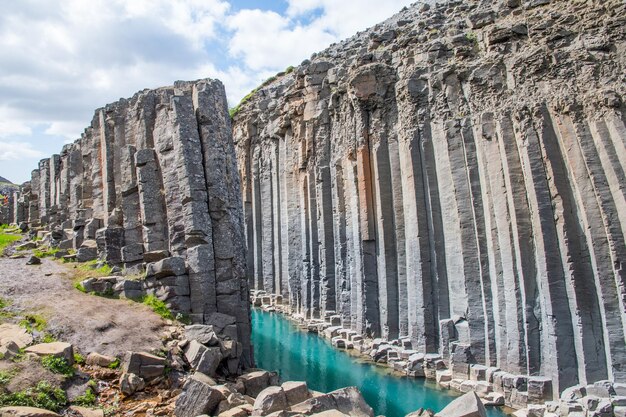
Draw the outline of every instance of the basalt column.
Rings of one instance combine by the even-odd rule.
[[[234,340],[243,351],[242,362],[229,363],[229,368],[253,366],[250,336],[249,300],[246,272],[246,247],[240,184],[224,88],[218,80],[200,80],[195,82],[177,82],[174,86],[142,91],[129,99],[124,99],[97,110],[90,125],[76,142],[65,146],[61,154],[41,161],[30,182],[24,186],[16,204],[17,219],[23,218],[33,226],[47,226],[52,232],[52,244],[64,249],[74,249],[77,261],[93,260],[124,268],[126,273],[143,277],[135,285],[134,294],[152,294],[164,301],[173,312],[196,323],[212,324],[217,332]]]
[[[408,7],[392,18],[327,49],[264,84],[235,111],[233,132],[245,196],[249,281],[262,297],[284,303],[294,314],[348,328],[368,337],[395,340],[420,352],[440,354],[457,379],[469,379],[468,364],[491,366],[519,375],[550,377],[554,396],[567,387],[608,379],[626,383],[626,241],[626,90],[623,75],[626,71],[626,6],[620,1],[556,1],[532,2],[454,1]]]

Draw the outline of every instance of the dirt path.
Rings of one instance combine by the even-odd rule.
[[[0,256],[0,297],[10,300],[16,309],[27,312],[36,312],[44,316],[49,321],[47,330],[60,340],[72,343],[80,352],[85,354],[93,351],[110,355],[118,355],[128,350],[140,351],[144,350],[148,351],[161,348],[161,336],[166,327],[166,322],[144,305],[127,300],[110,299],[82,293],[74,288],[71,279],[71,267],[44,258],[41,265],[25,265],[27,259],[11,259]]]

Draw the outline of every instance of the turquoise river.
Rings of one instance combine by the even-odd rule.
[[[282,381],[291,380],[306,381],[310,389],[327,392],[346,386],[358,386],[366,400],[373,408],[376,415],[384,415],[388,417],[400,417],[421,407],[439,411],[455,397],[453,392],[437,388],[435,384],[421,378],[417,379],[392,375],[388,369],[364,361],[332,347],[326,339],[300,330],[292,323],[277,313],[268,313],[255,308],[252,312],[253,330],[252,337],[255,359],[258,367],[279,372]],[[507,415],[498,408],[488,408],[488,417],[503,417]]]

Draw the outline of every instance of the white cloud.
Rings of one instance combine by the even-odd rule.
[[[31,144],[27,142],[5,141],[0,141],[0,161],[28,159],[38,159],[47,156],[42,152],[33,148]]]
[[[288,10],[283,15],[269,10],[254,10],[231,7],[238,0],[57,0],[21,0],[4,2],[0,16],[0,134],[0,154],[5,162],[1,169],[24,169],[24,174],[15,171],[15,178],[26,177],[33,165],[16,162],[13,158],[34,158],[60,151],[59,144],[76,139],[91,120],[94,110],[121,97],[130,97],[138,90],[170,84],[174,81],[210,77],[220,79],[226,87],[229,103],[233,105],[265,79],[290,65],[297,65],[314,52],[388,17],[410,1],[404,0],[375,1],[371,0],[287,0]]]
[[[289,65],[297,64],[312,53],[325,47],[334,40],[334,36],[315,25],[294,25],[290,19],[271,11],[251,10],[243,10],[229,19],[228,26],[235,31],[230,43],[230,53],[237,57],[241,57],[247,66],[254,71],[266,68],[283,69]]]

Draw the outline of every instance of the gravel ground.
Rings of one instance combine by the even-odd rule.
[[[127,300],[110,299],[82,293],[73,287],[72,278],[72,266],[42,258],[42,265],[26,265],[26,258],[16,259],[0,257],[0,297],[12,302],[11,309],[44,315],[48,322],[47,332],[51,333],[59,340],[71,343],[82,355],[94,351],[109,355],[119,355],[129,350],[138,351],[148,351],[161,348],[161,336],[166,327],[165,321],[144,305]]]

